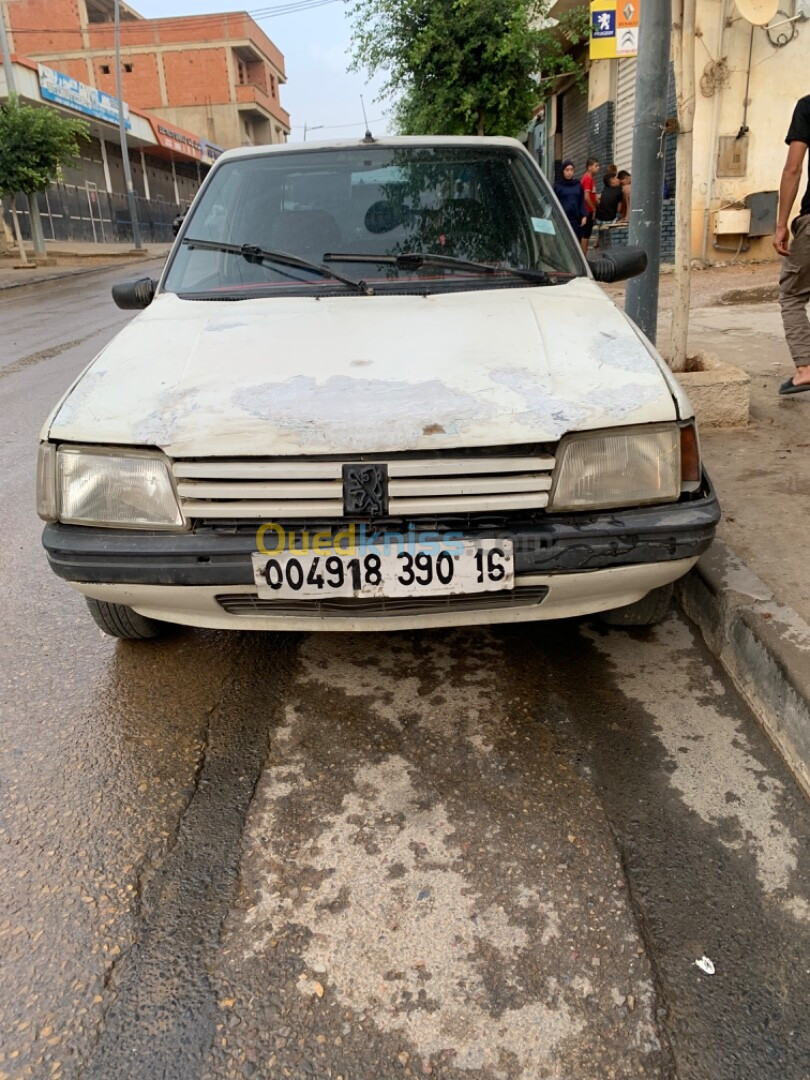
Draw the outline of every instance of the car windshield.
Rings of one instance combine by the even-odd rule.
[[[420,289],[473,288],[556,284],[586,273],[583,258],[544,180],[526,156],[507,147],[462,145],[396,146],[373,144],[340,149],[286,150],[238,158],[218,165],[184,224],[183,241],[174,254],[162,288],[188,297],[219,296],[230,298],[303,292],[357,295],[347,277],[372,285],[374,291],[403,289],[407,282],[418,281]],[[297,265],[271,258],[273,252],[296,256]],[[264,251],[266,258],[244,257],[245,248]],[[319,270],[324,265],[342,279]],[[515,275],[514,270],[536,272]]]

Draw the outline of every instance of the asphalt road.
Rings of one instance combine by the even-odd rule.
[[[387,635],[259,635],[188,631],[152,644],[117,643],[94,628],[80,597],[49,573],[32,504],[35,446],[42,419],[93,354],[128,318],[108,298],[119,271],[0,293],[0,455],[4,517],[0,564],[3,659],[0,756],[0,1078],[312,1078],[359,1080],[417,1077],[593,1080],[627,1077],[802,1080],[810,1075],[810,813],[788,774],[718,668],[677,612],[653,632],[608,632],[591,622]],[[695,966],[706,955],[715,974]]]

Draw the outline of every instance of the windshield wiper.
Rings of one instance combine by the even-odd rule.
[[[274,262],[280,265],[312,271],[322,276],[337,280],[366,295],[373,295],[373,289],[364,281],[358,281],[340,274],[325,266],[285,252],[266,249],[250,244],[237,245],[185,237],[181,242],[191,247],[240,255],[250,262]]]
[[[391,256],[370,254],[340,253],[325,253],[324,262],[341,261],[363,263],[374,263],[395,266],[399,269],[417,269],[424,266],[445,267],[449,269],[473,270],[492,275],[505,274],[522,278],[540,284],[556,284],[555,280],[547,271],[508,266],[503,267],[445,255],[415,252]]]

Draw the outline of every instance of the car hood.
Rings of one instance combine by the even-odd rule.
[[[565,432],[676,419],[673,393],[657,362],[629,322],[593,281],[583,277],[555,287],[503,288],[427,295],[260,298],[235,302],[181,300],[173,294],[161,294],[108,344],[70,391],[53,417],[48,437],[61,441],[159,447],[171,456],[352,454],[557,441]]]

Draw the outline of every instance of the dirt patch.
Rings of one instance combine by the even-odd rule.
[[[771,302],[778,300],[779,294],[778,284],[770,284],[747,289],[735,289],[723,294],[718,300],[718,304],[729,305],[738,305]]]

